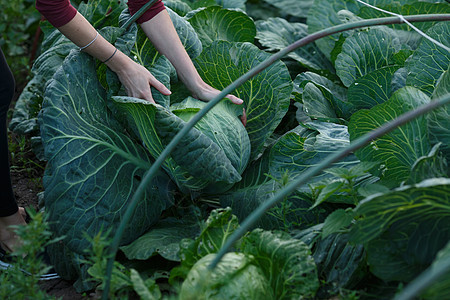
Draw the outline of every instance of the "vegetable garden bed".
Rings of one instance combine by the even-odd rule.
[[[448,263],[450,231],[450,185],[448,162],[450,155],[449,106],[443,106],[388,133],[335,163],[269,209],[238,242],[211,274],[206,266],[246,218],[262,204],[330,155],[347,147],[360,137],[407,112],[447,97],[449,93],[449,4],[445,1],[404,1],[366,1],[400,15],[439,14],[444,23],[432,19],[415,24],[430,40],[404,24],[363,27],[328,36],[297,49],[242,84],[232,93],[243,99],[248,120],[245,128],[238,119],[243,109],[225,99],[209,111],[181,141],[164,162],[160,171],[145,187],[120,240],[120,253],[114,265],[110,295],[124,295],[133,290],[143,298],[180,295],[184,300],[217,293],[223,298],[282,299],[347,297],[364,298],[391,298],[428,268],[438,269]],[[206,104],[191,97],[179,81],[171,64],[155,50],[135,24],[123,27],[130,18],[122,2],[98,0],[80,4],[78,8],[99,31],[122,51],[151,70],[152,74],[174,92],[169,97],[153,91],[157,105],[126,96],[115,75],[76,47],[48,24],[41,24],[45,35],[39,56],[33,67],[33,76],[17,103],[10,129],[18,133],[34,134],[35,153],[48,162],[44,176],[44,199],[51,229],[55,236],[65,236],[63,243],[55,243],[49,248],[54,266],[64,279],[76,281],[75,286],[79,292],[102,288],[109,245],[125,215],[128,205],[150,168],[172,139]],[[315,32],[341,24],[388,16],[383,12],[366,6],[359,1],[276,1],[215,1],[164,1],[182,41],[202,77],[213,87],[222,90],[248,71],[271,57],[272,53]],[[443,276],[420,292],[423,298],[438,299],[448,296],[448,276]]]

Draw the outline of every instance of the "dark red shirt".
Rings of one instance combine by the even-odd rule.
[[[56,27],[60,27],[66,24],[74,18],[77,12],[77,10],[71,5],[70,0],[36,0],[36,8],[52,25]],[[160,12],[165,9],[164,5],[161,0],[158,0],[155,4],[150,7],[136,22],[140,24],[149,20],[155,16]],[[145,4],[150,0],[130,0],[127,2],[131,15],[135,14],[144,4]]]

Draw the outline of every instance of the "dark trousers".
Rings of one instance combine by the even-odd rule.
[[[0,47],[0,217],[10,216],[18,211],[18,207],[16,203],[12,189],[10,174],[9,158],[7,134],[7,127],[6,122],[8,109],[14,94],[15,86],[14,78],[5,59],[3,52]]]

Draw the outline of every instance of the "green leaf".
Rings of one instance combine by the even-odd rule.
[[[338,12],[343,11],[358,12],[360,4],[353,0],[346,1],[332,0],[315,0],[313,5],[309,10],[307,19],[308,31],[310,34],[336,25],[342,24],[341,18],[339,16]],[[330,59],[332,50],[334,49],[335,43],[339,40],[340,34],[336,34],[322,38],[315,42],[316,44],[325,56]],[[351,32],[347,32],[343,34],[348,37]]]
[[[325,186],[320,192],[320,193],[315,202],[311,208],[313,208],[319,205],[323,202],[327,200],[329,197],[337,192],[344,186],[344,182],[342,181],[335,181]]]
[[[428,154],[431,149],[428,137],[427,126],[425,117],[419,117],[409,123],[402,126],[374,141],[370,144],[356,151],[356,156],[362,161],[377,162],[381,163],[380,170],[381,172],[380,177],[384,182],[393,186],[408,178],[413,164],[420,157]],[[420,91],[411,87],[406,87],[396,91],[387,102],[378,105],[369,110],[361,110],[355,113],[352,117],[349,124],[349,129],[351,140],[354,140],[366,133],[379,127],[383,124],[394,119],[402,114],[430,101],[428,97]]]
[[[263,150],[264,143],[270,136],[281,121],[288,109],[290,101],[289,99],[292,89],[292,82],[286,67],[282,62],[277,62],[254,77],[235,90],[233,94],[243,99],[247,115],[247,123],[246,127],[251,143],[251,160],[255,159]],[[222,90],[246,72],[269,57],[269,54],[248,43],[231,43],[223,41],[217,41],[207,48],[203,52],[194,62],[202,78],[209,84],[217,89]]]
[[[363,278],[366,273],[366,264],[365,253],[363,245],[353,245],[348,242],[348,234],[333,234],[325,237],[316,243],[313,254],[314,260],[317,266],[319,278],[324,280],[327,284],[328,293],[337,291],[342,288],[346,288],[347,289],[355,287]]]
[[[448,162],[450,162],[450,109],[449,104],[445,106],[434,110],[428,114],[428,126],[430,134],[430,138],[432,143],[442,143],[441,148],[440,148]],[[450,93],[450,65],[448,70],[443,73],[437,83],[436,88],[432,96],[432,100],[436,99]]]
[[[243,173],[247,165],[250,154],[250,142],[244,127],[238,117],[242,114],[242,109],[240,105],[234,104],[227,100],[224,100],[218,104],[203,118],[194,127],[201,131],[223,150],[226,156],[239,174]],[[188,96],[183,102],[172,105],[170,109],[176,115],[187,122],[195,115],[197,111],[205,107],[206,103]]]
[[[241,177],[239,171],[244,169],[249,157],[248,140],[245,130],[232,109],[227,109],[231,104],[228,100],[224,100],[221,105],[217,105],[208,116],[187,134],[180,142],[181,147],[177,147],[171,154],[170,158],[164,164],[165,169],[183,191],[201,190],[213,183],[224,183],[223,188],[229,188],[229,184],[239,181]],[[169,110],[158,105],[154,105],[147,101],[135,98],[118,96],[113,98],[118,109],[126,114],[129,123],[152,155],[156,158],[173,138],[185,125],[185,121]],[[202,107],[206,104],[193,98],[188,98],[191,104],[185,105],[200,105],[196,107]],[[212,138],[200,130],[206,127],[215,138]],[[234,134],[230,137],[225,135],[230,132]],[[215,124],[227,125],[222,127]],[[221,148],[222,144],[228,147]]]
[[[337,117],[333,108],[332,104],[325,97],[322,92],[315,84],[311,83],[307,83],[303,89],[302,97],[303,103],[303,109],[308,116],[313,119],[336,119]]]
[[[450,297],[450,272],[448,271],[437,280],[432,283],[432,285],[427,288],[421,295],[424,299],[433,299],[437,300],[440,299],[444,299]],[[450,240],[445,247],[441,250],[438,253],[430,268],[432,271],[436,272],[442,268],[446,265],[448,270],[448,268],[450,257]]]
[[[170,8],[171,9],[179,15],[184,17],[187,13],[191,11],[192,9],[189,4],[181,0],[165,0],[164,3],[165,6]]]
[[[372,184],[365,186],[359,188],[358,191],[359,194],[364,197],[368,197],[378,193],[383,193],[383,194],[390,191],[386,186],[376,183],[374,184]]]
[[[271,175],[280,179],[282,174],[287,171],[292,180],[308,169],[320,163],[326,157],[330,154],[349,145],[349,137],[346,126],[322,122],[313,122],[305,124],[310,130],[305,132],[300,126],[282,136],[272,148],[270,152],[269,169]],[[333,165],[335,167],[348,168],[359,163],[355,156],[351,155]],[[329,174],[323,174],[312,179],[309,183],[316,182],[330,176]],[[307,188],[303,186],[302,190]]]
[[[266,20],[256,22],[257,30],[256,38],[258,39],[262,46],[266,47],[268,51],[278,51],[288,46],[298,40],[307,36],[308,34],[307,25],[300,23],[291,23],[281,18],[270,18]],[[316,45],[312,44],[308,44],[293,51],[288,54],[289,57],[297,61],[304,67],[314,70],[329,70],[334,72],[334,69],[330,62],[322,53]]]
[[[133,287],[137,294],[139,295],[140,299],[151,300],[156,300],[161,299],[161,294],[160,290],[158,286],[154,280],[148,279],[144,282],[144,281],[138,272],[134,269],[130,269],[130,279],[133,285]]]
[[[385,1],[388,5],[377,6],[387,11],[405,16],[408,15],[431,14],[443,14],[450,13],[450,6],[446,3],[428,3],[425,1],[409,0],[404,1],[395,1],[396,3],[392,3],[393,1]],[[391,14],[387,14],[378,10],[368,7],[362,7],[358,16],[367,19],[386,17],[392,16]],[[418,22],[413,25],[423,31],[427,30],[438,22]],[[406,24],[400,25],[389,25],[389,27],[405,31],[414,32],[413,28]],[[437,2],[435,1],[428,1],[431,2]]]
[[[216,0],[181,0],[184,2],[188,4],[191,8],[191,9],[195,9],[203,7],[213,6],[217,5],[217,4]]]
[[[344,87],[321,75],[311,72],[304,72],[296,76],[294,83],[295,91],[302,92],[299,90],[303,86],[304,82],[311,82],[318,86],[319,86],[327,90],[332,94],[336,96],[339,100],[346,101],[347,97],[347,89]]]
[[[179,278],[184,279],[194,264],[203,257],[209,254],[218,252],[225,242],[226,240],[239,226],[236,216],[232,215],[231,208],[226,208],[213,210],[206,221],[202,226],[199,236],[194,239],[184,239],[180,244],[180,251],[181,265],[175,268],[171,271],[170,280],[171,282]]]
[[[348,87],[348,102],[352,103],[357,109],[369,109],[378,104],[384,103],[390,98],[392,93],[391,84],[393,75],[399,68],[399,66],[386,66],[388,67],[383,67],[367,74],[359,78]]]
[[[269,283],[262,270],[253,264],[253,257],[242,253],[232,252],[227,252],[221,259],[212,271],[209,267],[215,258],[216,254],[208,254],[202,258],[193,266],[182,285],[179,295],[179,299],[185,300],[192,299],[273,299],[273,293]]]
[[[427,39],[423,39],[418,48],[407,61],[405,65],[408,71],[406,83],[420,89],[428,95],[431,96],[436,86],[438,80],[445,71],[449,68],[450,60],[450,53]],[[448,38],[450,31],[450,24],[447,22],[440,22],[429,29],[426,34],[436,40],[448,47],[450,47],[450,42]]]
[[[270,282],[276,299],[288,299],[313,298],[319,286],[316,267],[309,248],[306,244],[298,240],[291,238],[288,234],[281,232],[276,232],[264,231],[260,229],[255,229],[251,233],[244,237],[241,248],[244,253],[255,256],[255,264],[261,268]]]
[[[262,217],[259,220],[255,226],[270,230],[275,229],[284,229],[292,227],[299,228],[303,228],[323,221],[326,215],[323,208],[311,210],[312,200],[297,193],[286,198],[283,203],[279,203]],[[219,196],[221,206],[228,206],[232,208],[234,214],[235,214],[241,222],[262,204],[269,199],[278,191],[282,188],[279,182],[273,179],[262,183],[246,186],[242,184],[237,186],[223,194]]]
[[[260,165],[255,164],[245,173],[242,181],[234,186],[230,191],[219,197],[222,206],[232,206],[234,214],[236,214],[241,221],[260,205],[282,188],[283,177],[287,174],[291,181],[308,169],[319,163],[332,152],[349,144],[349,138],[346,126],[321,122],[313,122],[307,124],[310,128],[309,130],[300,126],[280,137],[267,154],[263,155],[263,161]],[[282,228],[285,222],[299,226],[309,225],[323,219],[323,209],[308,210],[313,203],[309,200],[296,194],[287,198],[287,202],[291,205],[284,221],[267,214],[259,221],[257,226],[268,229]],[[360,163],[352,154],[334,166],[341,168],[348,168]],[[309,182],[316,182],[333,176],[329,174],[323,174],[314,178]],[[298,188],[300,192],[309,192],[309,187],[303,186]],[[262,175],[267,173],[274,179],[267,179]]]
[[[253,42],[256,34],[256,28],[252,19],[248,17],[245,13],[239,10],[231,9],[224,9],[218,6],[213,6],[205,8],[199,9],[186,16],[187,19],[197,33],[199,38],[202,43],[203,47],[207,47],[217,40],[223,40],[231,42]]]
[[[86,54],[74,50],[56,73],[46,91],[42,114],[39,119],[43,144],[45,148],[45,156],[48,161],[44,181],[46,210],[53,230],[57,236],[65,236],[67,245],[73,252],[82,253],[90,244],[85,238],[85,234],[93,236],[103,228],[110,228],[112,232],[117,228],[126,208],[142,178],[151,165],[150,158],[142,147],[133,141],[124,133],[123,129],[111,116],[106,108],[106,94],[96,78],[94,61]],[[166,175],[160,173],[146,189],[144,197],[139,203],[123,236],[122,244],[131,242],[157,221],[162,211],[173,202],[172,184]]]
[[[192,238],[198,235],[200,230],[198,223],[191,220],[180,220],[173,218],[168,218],[160,221],[155,225],[146,233],[128,245],[124,246],[120,248],[125,254],[127,258],[131,260],[135,259],[142,260],[146,260],[157,254],[168,260],[175,261],[180,261],[179,250],[181,240],[185,238]]]
[[[100,0],[98,1],[90,1],[83,6],[81,4],[78,10],[95,28],[113,25],[113,26],[117,26],[116,22],[117,18],[120,14],[126,7],[125,3],[112,0]]]
[[[246,7],[245,4],[247,0],[216,0],[216,3],[223,7],[224,8],[237,8],[245,11]]]
[[[365,243],[368,255],[368,262],[373,273],[384,280],[388,281],[392,280],[407,281],[412,279],[432,262],[437,252],[443,247],[450,238],[450,231],[447,225],[450,221],[450,179],[442,178],[432,178],[415,185],[398,188],[388,193],[375,195],[364,200],[356,207],[355,212],[357,221],[350,231],[352,243]]]
[[[263,0],[266,2],[274,6],[279,9],[282,14],[285,14],[293,16],[302,18],[306,18],[309,10],[313,5],[314,0],[306,0],[302,1],[294,0],[281,0],[277,1]]]
[[[390,65],[393,56],[400,48],[399,40],[392,37],[389,33],[384,30],[376,29],[371,29],[367,31],[359,32],[351,36],[346,39],[342,46],[342,51],[337,57],[335,62],[336,72],[345,86],[349,87],[353,83],[359,78],[380,68]]]
[[[325,238],[330,235],[334,233],[336,233],[343,229],[344,229],[350,225],[354,218],[354,215],[353,210],[349,209],[350,210],[338,209],[337,209],[327,217],[323,225],[322,234],[322,238]]]
[[[341,121],[336,118],[349,119],[354,110],[353,105],[347,102],[347,90],[341,86],[324,77],[314,73],[308,72],[298,74],[294,82],[295,91],[293,93],[296,98],[295,101],[300,101],[297,99],[301,98],[304,104],[303,109],[307,115],[320,120],[339,123]]]
[[[406,182],[408,184],[414,184],[423,181],[423,180],[438,177],[446,177],[448,172],[448,165],[446,160],[440,154],[439,149],[442,143],[438,143],[431,149],[430,153],[425,156],[420,157],[417,161],[413,164],[410,176]]]

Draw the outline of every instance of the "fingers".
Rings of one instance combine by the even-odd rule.
[[[225,97],[229,99],[233,102],[233,103],[238,105],[243,104],[243,100],[233,95],[229,94]]]
[[[155,87],[158,91],[162,93],[162,94],[167,96],[171,94],[171,91],[159,81],[152,75],[151,74],[149,82],[151,86]]]
[[[151,103],[155,104],[155,102],[153,98],[151,92],[149,84],[146,89],[147,90],[141,91],[139,91],[126,89],[127,91],[128,96],[137,98],[145,100],[150,102]]]

